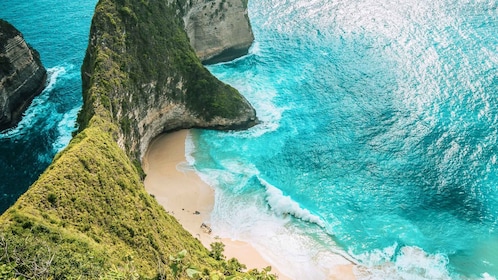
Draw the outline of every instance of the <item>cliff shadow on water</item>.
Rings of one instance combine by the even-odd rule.
[[[241,275],[243,266],[235,260],[226,261],[217,254],[212,254],[187,232],[144,189],[139,162],[152,138],[163,132],[183,128],[197,127],[219,129],[242,129],[254,125],[257,121],[254,109],[240,93],[214,78],[202,65],[191,46],[184,30],[183,18],[192,4],[181,1],[153,1],[101,0],[96,7],[91,28],[88,48],[82,67],[83,93],[83,107],[78,117],[79,130],[66,149],[59,153],[44,173],[16,203],[0,217],[0,275],[8,278],[21,275],[42,279],[46,278],[63,279],[69,278],[92,279],[159,279],[169,278],[182,279],[196,274],[222,279],[227,276]],[[244,275],[250,278],[275,279],[265,271],[260,273],[254,270]]]

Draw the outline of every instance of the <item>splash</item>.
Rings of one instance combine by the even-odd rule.
[[[309,210],[301,208],[300,205],[289,196],[284,195],[282,191],[261,178],[257,178],[266,189],[266,200],[273,211],[275,211],[278,215],[282,216],[291,215],[306,222],[314,223],[323,228],[325,227],[325,223],[317,216],[312,214]]]
[[[244,221],[224,230],[229,237],[257,240],[264,237],[248,227],[259,223],[255,217],[283,226],[281,231],[310,242],[292,254],[315,256],[317,247],[327,252],[337,252],[337,245],[359,262],[365,279],[473,279],[496,276],[496,260],[489,245],[497,234],[496,156],[498,123],[497,74],[496,54],[498,19],[495,1],[424,1],[420,2],[363,0],[357,1],[301,1],[259,0],[250,2],[249,12],[257,41],[249,55],[233,63],[211,66],[210,70],[221,79],[237,88],[254,104],[263,123],[249,131],[225,134],[202,132],[196,138],[195,165],[221,194],[217,203],[223,203],[214,215],[216,222],[224,225],[223,219],[238,219],[229,212],[235,208]],[[294,272],[296,279],[302,278],[306,267]],[[271,244],[263,244],[267,250],[283,250]],[[308,265],[321,271],[321,261]],[[325,279],[324,273],[315,279]]]
[[[47,84],[45,88],[40,95],[34,98],[31,104],[25,112],[21,120],[18,125],[10,129],[0,132],[0,138],[12,138],[19,137],[25,134],[27,130],[37,123],[40,117],[45,113],[50,111],[52,105],[49,101],[50,95],[56,85],[58,80],[62,76],[66,74],[66,69],[61,66],[51,68],[47,69]]]

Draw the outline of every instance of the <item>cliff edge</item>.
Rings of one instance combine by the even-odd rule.
[[[173,1],[169,4],[163,1],[144,1],[134,4],[129,1],[116,1],[102,0],[97,7],[92,23],[89,44],[82,68],[84,106],[78,122],[83,129],[95,115],[106,118],[119,126],[117,138],[118,144],[135,160],[141,160],[151,140],[160,133],[184,128],[243,129],[254,125],[257,121],[255,111],[249,103],[238,91],[216,79],[200,62],[189,42],[182,17],[189,13],[190,1]]]
[[[64,150],[57,155],[50,166],[18,201],[0,217],[0,278],[13,279],[17,277],[31,279],[276,279],[268,270],[243,272],[245,268],[236,259],[225,260],[219,246],[214,246],[211,252],[189,233],[145,191],[139,162],[152,138],[162,132],[181,128],[200,127],[219,129],[248,128],[256,122],[255,110],[235,89],[218,81],[204,68],[191,47],[185,31],[182,18],[185,12],[186,1],[140,0],[99,0],[94,14],[86,56],[82,68],[83,90],[83,107],[78,117],[79,131]]]
[[[38,52],[28,45],[19,31],[13,26],[7,22],[0,19],[0,131],[15,126],[21,119],[23,113],[31,103],[34,97],[38,95],[44,89],[46,80],[46,71],[41,62]]]
[[[196,0],[191,0],[187,8],[187,12],[183,19],[185,23],[185,29],[192,45],[198,57],[206,64],[228,61],[246,54],[254,39],[247,11],[248,0],[216,0],[212,1]]]

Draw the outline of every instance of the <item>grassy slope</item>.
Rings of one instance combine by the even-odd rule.
[[[148,278],[154,277],[162,269],[166,269],[168,257],[184,249],[190,252],[191,261],[201,267],[205,266],[212,267],[215,262],[208,257],[208,253],[197,240],[193,238],[146,193],[137,172],[125,154],[113,140],[109,132],[99,128],[89,127],[73,139],[70,145],[54,162],[24,196],[1,217],[1,229],[6,239],[18,244],[18,253],[27,260],[41,248],[47,248],[54,256],[49,274],[58,278],[73,276],[88,276],[92,278],[110,272],[115,265],[121,271],[134,271]],[[22,270],[30,270],[29,263],[27,267],[18,267]]]
[[[115,32],[105,32],[98,34],[100,40],[112,40],[113,49],[104,48],[96,50],[92,59],[87,59],[85,63],[92,65],[91,73],[84,73],[84,106],[80,115],[80,132],[72,140],[67,148],[58,155],[50,166],[31,187],[11,208],[0,217],[0,280],[22,274],[37,279],[164,279],[187,278],[186,267],[191,266],[202,273],[205,279],[222,279],[227,275],[237,275],[237,278],[267,279],[266,272],[245,274],[239,273],[240,267],[236,261],[215,260],[205,248],[194,238],[145,191],[140,174],[127,153],[118,147],[116,140],[122,123],[113,116],[112,106],[122,106],[114,103],[121,89],[125,90],[130,78],[117,59],[129,59],[126,55],[120,57],[119,48],[125,47],[126,41],[116,33],[121,25],[112,22],[117,8],[111,0],[102,0],[95,11],[108,18],[102,24],[112,24]],[[180,260],[173,257],[184,249],[188,252],[185,258]],[[129,10],[121,8],[121,12],[133,15]],[[153,1],[141,1],[145,8],[151,9],[145,4]],[[179,273],[174,272],[179,265]]]
[[[146,192],[137,171],[130,160],[113,139],[114,125],[95,119],[90,125],[75,137],[67,148],[55,158],[53,164],[41,175],[39,179],[0,219],[0,245],[9,252],[0,256],[6,274],[14,268],[23,273],[34,275],[34,266],[41,266],[53,257],[48,269],[36,278],[53,277],[57,279],[87,278],[92,279],[100,278],[121,279],[115,275],[121,275],[123,279],[132,279],[136,276],[145,279],[156,279],[163,275],[172,275],[170,257],[185,249],[189,253],[182,263],[191,265],[201,272],[206,270],[213,274],[236,274],[240,277],[263,279],[265,272],[251,276],[235,273],[237,265],[231,266],[226,262],[216,260],[209,256],[209,252],[194,238],[150,196]],[[0,279],[2,275],[2,265],[0,265]]]

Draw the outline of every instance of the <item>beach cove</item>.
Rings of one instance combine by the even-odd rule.
[[[204,235],[244,241],[240,246],[254,248],[265,261],[249,266],[264,267],[269,264],[292,279],[327,279],[328,268],[335,267],[337,253],[360,264],[355,268],[358,279],[496,279],[498,275],[498,164],[498,70],[498,10],[495,1],[336,1],[312,0],[306,1],[250,0],[247,8],[256,39],[247,56],[229,62],[206,66],[217,78],[239,90],[255,108],[260,124],[246,131],[223,133],[206,130],[192,130],[187,133],[187,154],[184,139],[173,145],[178,157],[163,173],[171,177],[176,172],[189,179],[158,179],[160,189],[167,185],[167,194],[156,194],[156,199],[188,229],[187,220],[193,218],[190,234],[199,239]],[[45,91],[35,100],[18,127],[0,135],[1,206],[6,209],[32,184],[52,161],[54,155],[66,147],[73,135],[77,115],[82,105],[80,70],[87,43],[88,28],[96,1],[82,3],[46,1],[23,2],[7,0],[0,14],[20,28],[26,38],[40,53],[49,71],[50,82]],[[26,205],[39,205],[48,200],[32,195],[62,190],[82,175],[69,178],[68,171],[80,170],[76,167],[57,174],[65,183],[61,187],[27,192],[32,198]],[[162,210],[145,191],[138,175],[127,169],[120,182],[137,179],[133,186],[139,186],[142,196]],[[197,176],[213,187],[199,189]],[[152,231],[161,227],[148,224],[142,227]],[[131,195],[118,196],[112,190],[109,199]],[[106,201],[97,207],[104,209],[110,205]],[[57,20],[46,21],[47,16],[57,16]],[[48,187],[58,181],[46,179]],[[127,214],[117,221],[126,221],[131,215]],[[146,258],[148,251],[134,254]],[[100,187],[95,190],[98,198],[102,195]],[[193,191],[184,191],[184,186],[194,187]],[[52,210],[46,204],[37,209]],[[142,207],[121,207],[132,211]],[[232,256],[228,245],[224,255]],[[109,227],[96,232],[109,233]],[[73,194],[57,196],[69,199]],[[182,241],[180,249],[190,244]],[[131,251],[145,247],[136,245]],[[116,187],[115,181],[106,187]]]
[[[158,136],[151,144],[142,162],[144,171],[147,175],[144,182],[146,189],[163,206],[165,210],[176,218],[186,230],[202,242],[206,248],[210,248],[210,244],[216,242],[222,242],[225,246],[224,254],[227,259],[236,258],[250,269],[255,268],[261,269],[272,265],[272,273],[276,274],[279,279],[297,279],[285,274],[285,267],[277,267],[265,259],[264,253],[257,250],[249,243],[218,236],[216,232],[212,232],[210,225],[210,215],[215,202],[215,190],[210,186],[201,180],[194,170],[188,163],[185,156],[185,143],[189,130],[176,131]],[[344,262],[339,262],[336,267],[331,267],[328,279],[356,279],[353,273],[353,265],[344,259]]]

